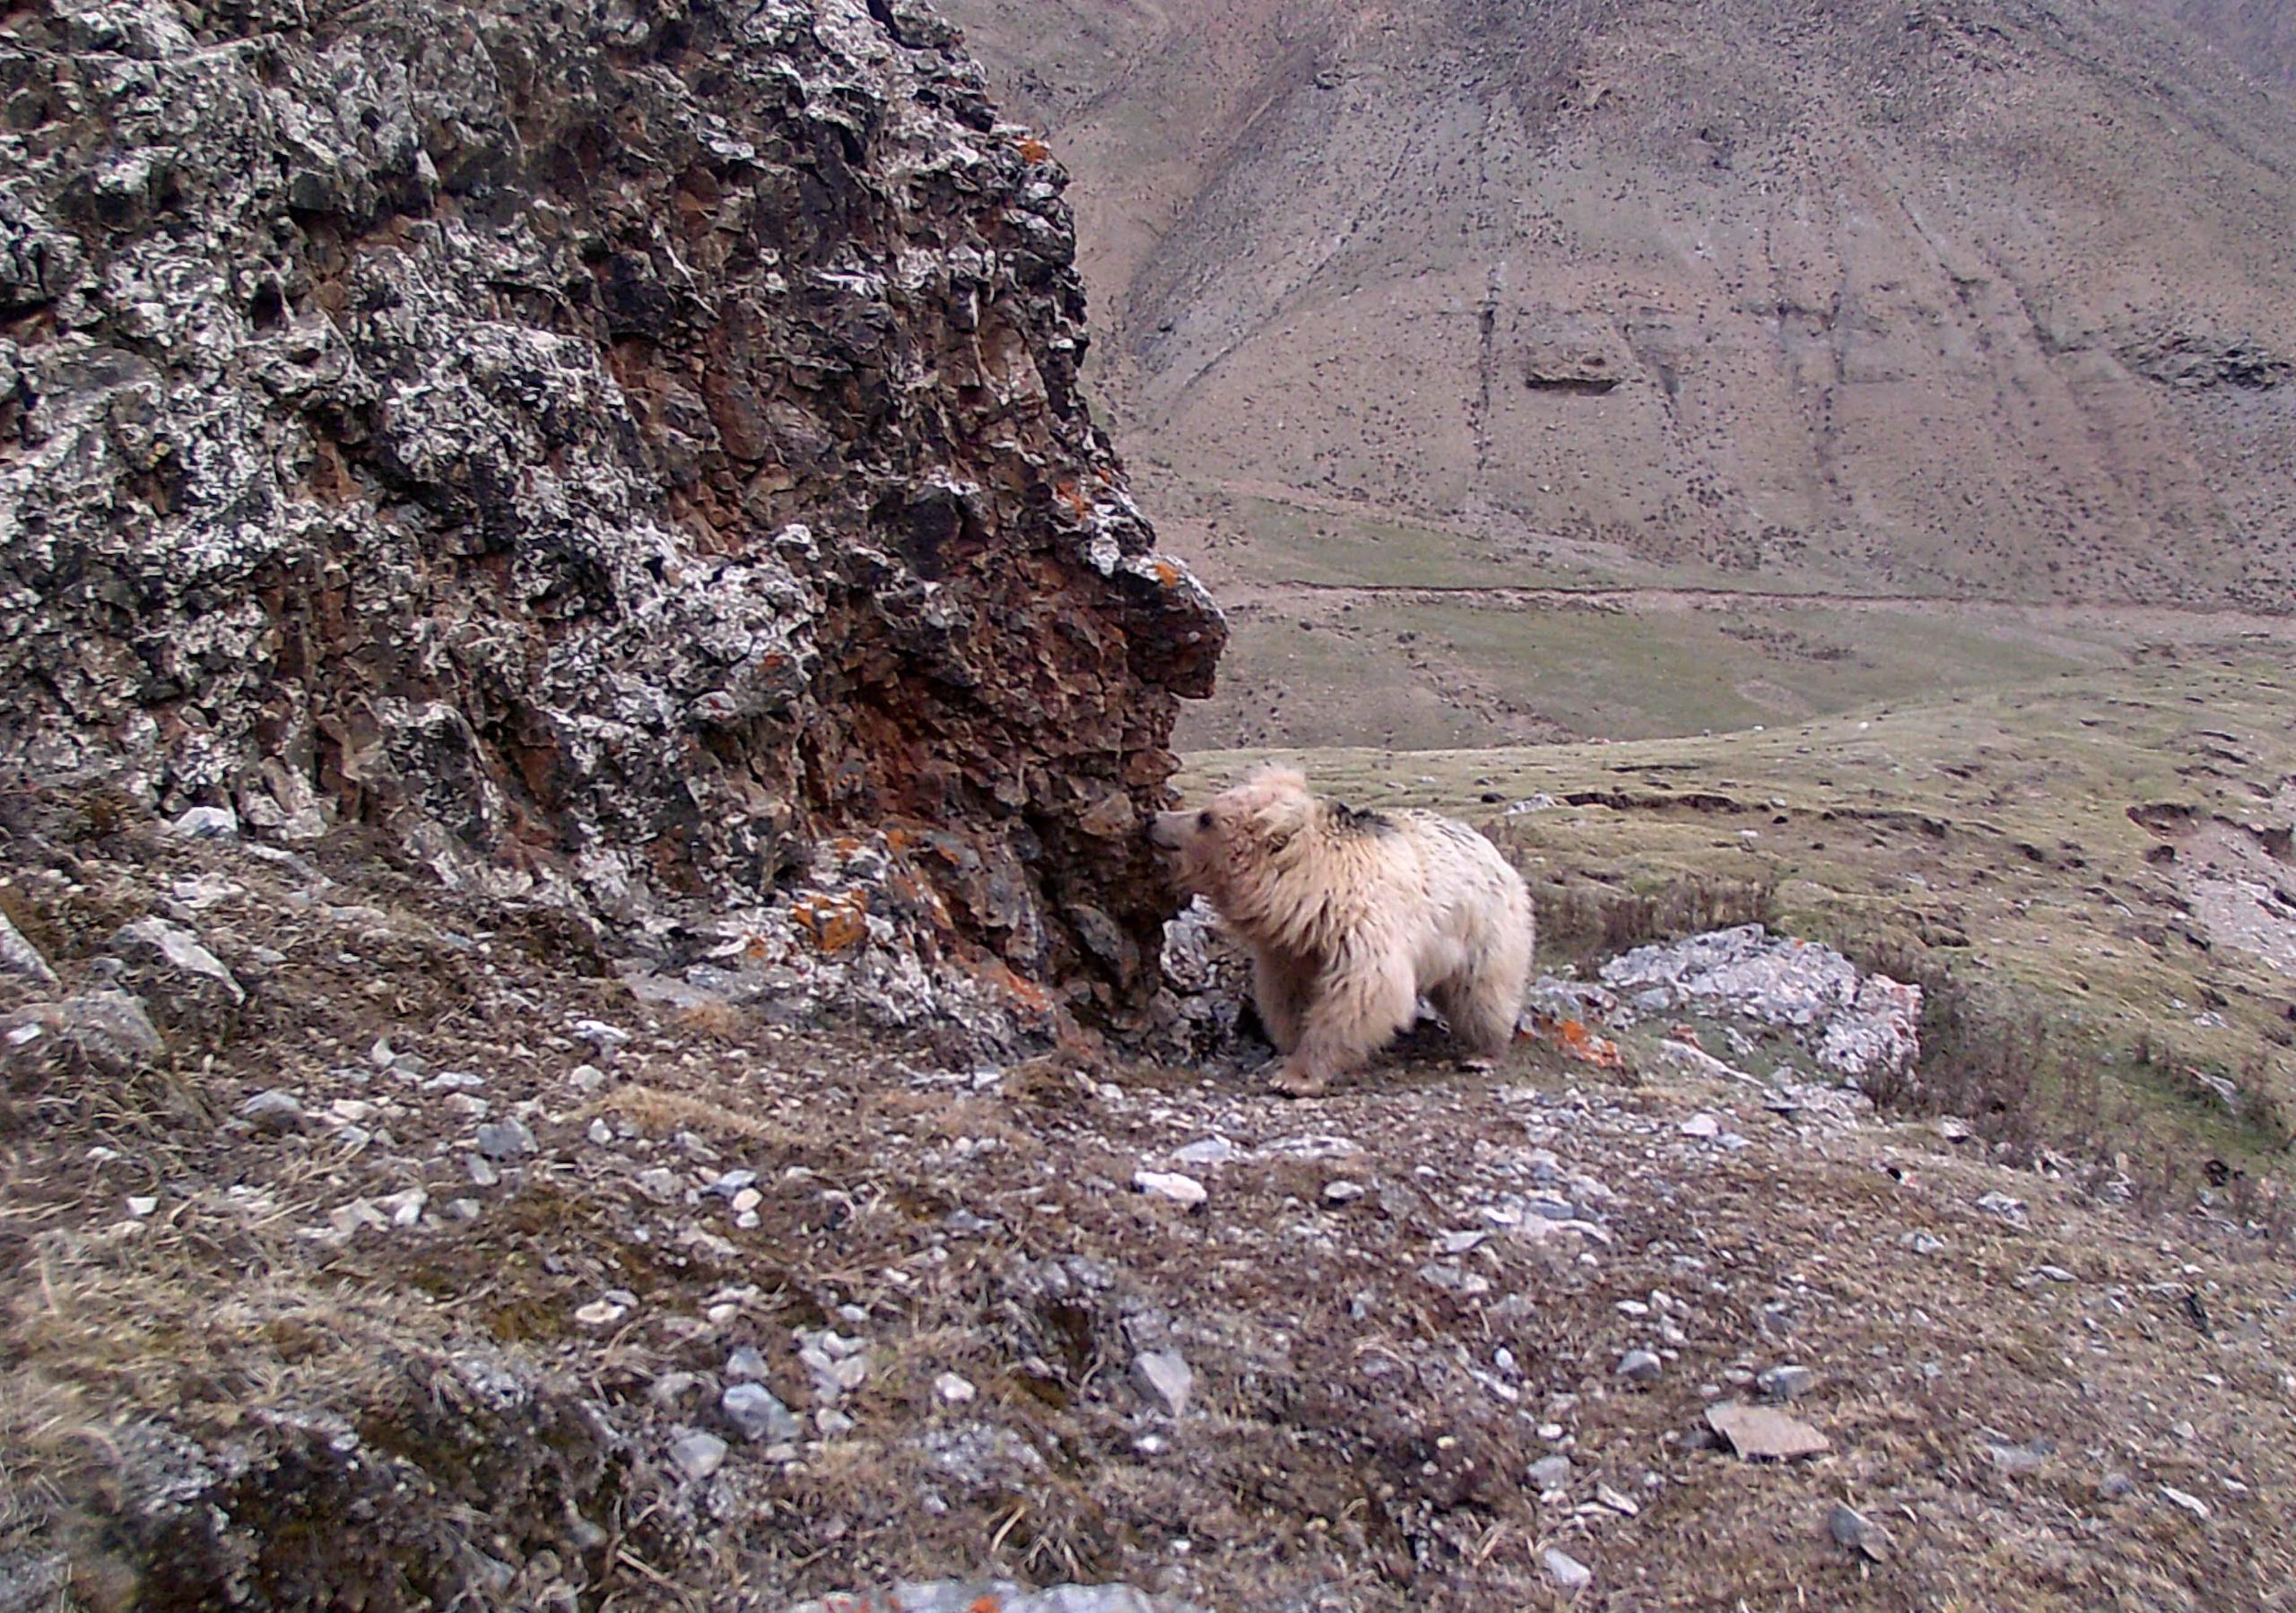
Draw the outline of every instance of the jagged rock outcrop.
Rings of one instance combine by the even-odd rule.
[[[1161,791],[1177,698],[1207,691],[1224,629],[1206,595],[1153,542],[1075,387],[1086,338],[1062,174],[1038,143],[998,119],[949,30],[908,0],[651,0],[436,8],[404,0],[54,0],[13,20],[0,53],[8,112],[0,147],[0,765],[39,773],[118,767],[160,809],[230,805],[252,834],[292,842],[361,821],[458,885],[576,900],[672,961],[695,912],[778,913],[775,943],[1069,986],[1088,1017],[1125,1017],[1152,992],[1162,898],[1127,831]],[[881,854],[846,934],[793,907],[788,889],[829,841]],[[882,968],[840,972],[849,999],[881,996]]]

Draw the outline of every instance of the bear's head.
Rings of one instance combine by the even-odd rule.
[[[1260,877],[1312,823],[1319,806],[1303,775],[1293,769],[1270,766],[1238,785],[1218,793],[1200,808],[1154,814],[1146,823],[1145,835],[1158,849],[1174,854],[1175,872],[1182,886],[1219,904],[1255,888]]]

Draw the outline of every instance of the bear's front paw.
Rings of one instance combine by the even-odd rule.
[[[1310,1097],[1323,1095],[1326,1083],[1321,1076],[1288,1063],[1278,1070],[1271,1083],[1273,1090],[1281,1095],[1292,1097]]]

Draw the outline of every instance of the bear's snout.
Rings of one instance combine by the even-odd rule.
[[[1160,812],[1152,815],[1144,820],[1142,832],[1150,844],[1161,850],[1178,850],[1185,843],[1185,827],[1193,815],[1186,812]]]

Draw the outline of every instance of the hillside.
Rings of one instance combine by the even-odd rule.
[[[2296,467],[2288,459],[2296,273],[2279,244],[2296,231],[2296,108],[2227,73],[2218,55],[2127,4],[2070,12],[2011,0],[1941,7],[1866,1],[1813,12],[1766,0],[1689,7],[1623,0],[1525,9],[1459,1],[1405,12],[1344,4],[1297,23],[1275,8],[1178,4],[1097,25],[1107,44],[1063,32],[1061,8],[968,0],[953,14],[1030,18],[1028,56],[998,62],[1013,34],[977,24],[969,38],[1045,119],[1078,178],[1085,270],[1103,317],[1107,386],[1137,449],[1197,479],[1244,478],[1660,560],[1883,589],[2036,599],[2280,601],[2296,580]]]
[[[2194,33],[2215,45],[2234,66],[2265,81],[2296,90],[2296,23],[2292,23],[2285,7],[2272,0],[2168,0],[2162,9]]]
[[[1522,9],[1049,7],[980,29],[1083,121],[1176,40],[1224,155],[1165,126],[1129,226],[1143,291],[1109,376],[1120,411],[1168,390],[1147,482],[1234,603],[1240,636],[1151,528],[1091,394],[1065,173],[918,0],[33,1],[0,39],[0,1613],[1522,1613],[1525,1609],[2286,1609],[2296,1507],[2296,731],[2284,619],[2243,607],[2249,562],[2195,547],[2190,603],[1964,599],[1952,568],[2009,561],[1944,531],[1892,574],[1813,516],[1806,566],[1741,573],[1723,498],[1685,542],[1527,528],[1502,453],[1453,454],[1455,492],[1397,466],[1446,437],[1407,411],[1360,439],[1395,459],[1385,491],[1210,455],[1211,414],[1279,373],[1201,360],[1270,257],[1248,213],[1312,216],[1297,90],[1362,97],[1368,71],[1423,74],[1364,241],[1303,234],[1290,307],[1333,308],[1319,263],[1356,264],[1396,299],[1454,153],[1568,169],[1539,139],[1621,111],[1523,55]],[[1474,820],[1534,883],[1543,973],[1501,1057],[1465,1062],[1430,1023],[1316,1099],[1277,1097],[1236,951],[1152,854],[1139,820],[1304,725],[1443,750],[1322,749],[1308,765],[1358,803],[1428,802]],[[2145,359],[2104,327],[2033,369],[2164,403],[2083,450],[2134,455],[2186,409],[2257,424],[2285,399],[2270,329],[2228,349],[2198,288]],[[1535,349],[1482,270],[1474,443],[1548,436],[1526,409],[1632,406],[1658,373],[1604,349]],[[1688,39],[1640,2],[1532,10],[1534,41]],[[1570,213],[1582,247],[1613,205],[1653,297],[1683,276],[1647,233],[1668,201],[1627,186]],[[1877,435],[1836,377],[1807,438],[1866,444],[1805,506],[1874,487]],[[1150,264],[1182,213],[1236,249],[1191,289]],[[1989,43],[1932,10],[1868,64]],[[1299,369],[1266,425],[1357,407]],[[1647,105],[1621,134],[1664,147],[1681,108]],[[1182,759],[1190,719],[1256,750]],[[1805,54],[1839,78],[1844,45],[1813,12]],[[1441,319],[1397,306],[1390,367]],[[1664,409],[1721,385],[1682,359]],[[1431,295],[1487,242],[1435,252]],[[1710,309],[1718,353],[1761,315]]]
[[[1774,0],[1574,0],[1559,4],[1069,6],[1018,0],[959,0],[952,8],[1001,88],[1040,122],[1077,177],[1081,251],[1101,343],[1096,386],[1170,536],[1227,597],[1300,599],[1292,584],[1694,588],[1898,601],[1928,613],[1971,602],[2287,611],[2296,586],[2296,100],[2236,65],[2238,8],[2211,7],[2222,48],[2136,0],[2068,8],[2010,0],[1800,7]],[[1411,690],[1421,716],[1355,730],[1365,742],[1436,743],[1509,737],[1430,675]],[[1522,656],[1434,660],[1505,697]],[[1531,699],[1510,732],[1617,733]],[[1370,597],[1366,654],[1425,625]],[[1231,700],[1193,742],[1252,742],[1259,733]],[[1265,663],[1274,627],[1241,617],[1239,647]],[[1787,720],[1813,707],[1753,698],[1748,720]],[[1978,630],[1978,642],[2015,660],[2019,636]]]
[[[298,854],[76,785],[0,792],[0,1588],[10,1606],[65,1609],[758,1609],[900,1581],[904,1613],[1510,1613],[1565,1596],[1579,1609],[2280,1607],[2292,1542],[2296,1260],[2288,1201],[2249,1156],[2184,1131],[2072,1139],[1979,1082],[1878,1114],[1839,1080],[1770,1065],[1777,1032],[1612,999],[1616,1058],[1592,1065],[1526,1040],[1493,1071],[1460,1071],[1438,1040],[1404,1047],[1328,1097],[1269,1095],[1248,1036],[1141,1055],[1071,1046],[1033,1060],[944,1051],[945,1023],[867,1035],[789,1025],[771,982],[700,964],[664,977],[572,937],[549,915],[393,870],[342,832]],[[1734,922],[1761,856],[1737,849],[1754,816],[1813,887],[1987,959],[2054,932],[2052,961],[2233,996],[2242,1034],[2257,1028],[2245,970],[2148,934],[2166,898],[2154,883],[2205,870],[2209,822],[2156,869],[2137,852],[2156,832],[2101,809],[2070,832],[2138,911],[2094,941],[2061,872],[2028,863],[1992,830],[2022,833],[2031,805],[1936,771],[1948,761],[2022,798],[2031,775],[2000,754],[2004,735],[2045,738],[2062,707],[1918,715],[1874,733],[1830,785],[1811,773],[1787,784],[1792,829],[1752,814],[1718,806],[1735,759],[1682,744],[1438,759],[1423,782],[1382,756],[1325,759],[1357,799],[1431,799],[1471,811],[1483,782],[1571,798],[1507,820],[1539,883],[1552,966],[1700,922]],[[1823,1451],[1755,1462],[1720,1444],[1709,1411],[1769,1409]],[[2186,724],[2174,701],[2098,740],[2083,766],[2101,780]],[[2287,738],[2257,730],[2254,677],[2193,676],[2234,711],[2231,741],[2261,763]],[[1985,1067],[1971,1037],[1923,1067],[1940,1078]],[[1195,1000],[1205,1024],[1233,1023],[1232,983]],[[1952,821],[1933,843],[1892,784]],[[1590,967],[1541,999],[1595,1003]]]

